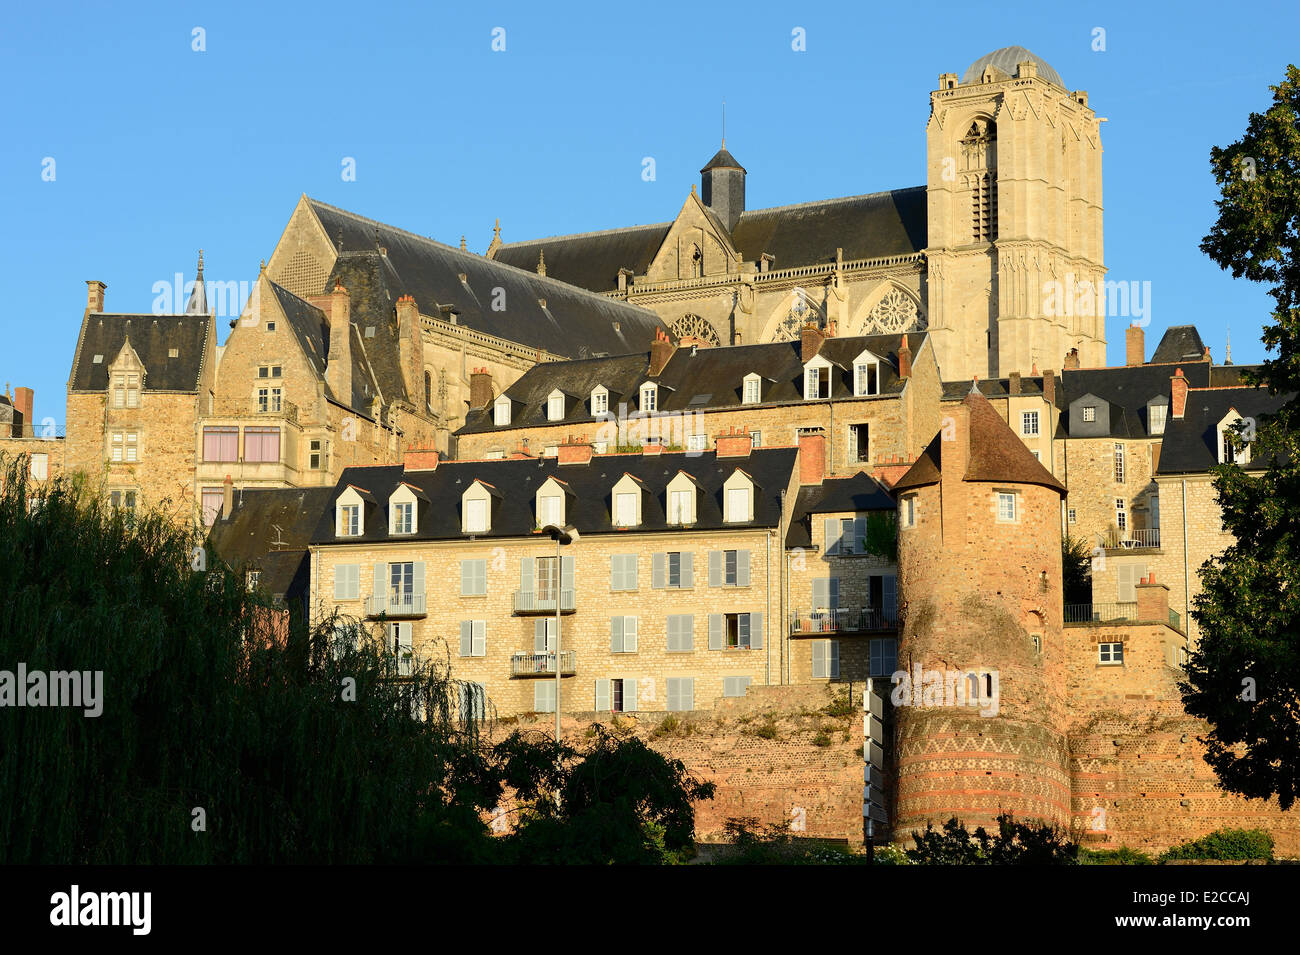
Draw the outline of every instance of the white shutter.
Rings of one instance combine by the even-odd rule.
[[[611,707],[610,680],[606,679],[599,679],[595,681],[595,710],[599,712],[608,711]]]
[[[486,621],[472,621],[472,656],[485,657],[486,649]]]
[[[624,618],[624,648],[625,652],[633,653],[637,651],[638,628],[639,624],[638,617],[633,616]]]
[[[723,585],[723,552],[714,550],[709,552],[709,587],[719,587]]]
[[[830,610],[836,610],[839,608],[840,588],[840,579],[833,577],[829,579],[828,597]]]
[[[535,653],[543,653],[547,651],[547,618],[535,618],[535,644],[534,649]]]
[[[460,621],[460,656],[465,657],[472,656],[472,625],[471,621]]]
[[[625,712],[635,712],[637,709],[637,696],[638,680],[634,677],[623,677],[623,708]]]
[[[839,519],[833,519],[829,518],[824,520],[824,553],[828,555],[838,553],[839,549],[839,539],[841,526]]]
[[[708,618],[709,635],[708,636],[708,650],[719,650],[723,649],[725,622],[724,614],[710,614]]]
[[[737,586],[744,587],[749,586],[750,582],[750,550],[737,550],[737,575],[736,582]]]
[[[694,678],[687,678],[682,681],[683,686],[679,694],[685,710],[694,710],[694,695],[693,691],[694,683]]]
[[[811,641],[812,660],[811,665],[811,675],[813,679],[825,678],[827,675],[826,658],[826,647],[827,641],[819,640]]]
[[[473,561],[465,560],[461,560],[461,595],[470,595],[474,594],[473,567]]]
[[[624,629],[623,624],[624,618],[619,616],[610,617],[610,642],[611,652],[624,652],[625,645],[624,640]]]
[[[680,555],[680,587],[686,589],[693,588],[693,552],[682,552]]]
[[[750,645],[752,649],[762,649],[764,646],[764,615],[761,613],[749,613],[750,627]]]
[[[652,556],[652,589],[663,589],[665,586],[665,579],[666,575],[665,571],[666,555],[663,553],[654,553]]]
[[[413,596],[418,607],[419,599],[425,596],[425,561],[415,561],[413,564]]]
[[[374,596],[386,601],[388,590],[388,568],[386,563],[376,562],[373,566]]]

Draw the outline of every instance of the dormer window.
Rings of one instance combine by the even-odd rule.
[[[1089,423],[1095,422],[1096,418],[1096,407],[1091,405],[1083,407],[1083,421]]]
[[[1218,463],[1244,465],[1250,462],[1250,445],[1233,426],[1244,419],[1235,409],[1231,409],[1227,415],[1220,421],[1217,428],[1218,438]]]
[[[547,401],[547,419],[550,421],[557,421],[562,420],[565,416],[565,394],[557,389],[551,392]]]
[[[737,468],[724,484],[724,521],[728,523],[743,523],[754,520],[754,484],[751,478],[743,471]]]
[[[612,499],[612,521],[615,527],[638,527],[642,521],[642,503],[644,488],[633,476],[626,474],[614,485],[611,493]]]
[[[880,394],[880,362],[878,358],[869,352],[864,351],[854,360],[854,396],[868,396]]]
[[[596,416],[608,413],[609,407],[609,394],[607,389],[602,386],[598,386],[592,390],[590,397],[590,408],[592,416]]]
[[[566,497],[567,487],[556,478],[549,478],[539,489],[536,496],[536,518],[538,527],[554,526],[563,527],[566,521]]]
[[[503,395],[497,398],[494,404],[494,424],[497,426],[505,426],[511,424],[511,401],[507,396]]]
[[[354,537],[364,535],[364,499],[358,489],[352,486],[348,486],[336,501],[336,537]]]
[[[762,399],[762,382],[761,377],[757,374],[750,374],[743,379],[743,403],[748,404],[760,403]]]
[[[698,485],[684,472],[679,472],[667,485],[667,516],[669,525],[687,525],[695,523],[697,518]]]
[[[1150,435],[1155,436],[1162,435],[1166,427],[1169,405],[1168,398],[1161,396],[1148,403],[1148,430]]]
[[[642,386],[640,390],[640,410],[643,412],[653,412],[657,411],[657,386],[651,382]]]
[[[831,397],[831,367],[829,362],[820,356],[816,356],[805,365],[804,376],[804,396],[806,400],[815,400]]]
[[[499,495],[494,487],[476,479],[462,495],[462,532],[469,534],[481,534],[491,531],[492,503],[493,498]]]
[[[418,528],[418,505],[417,494],[412,486],[402,483],[389,498],[389,535],[407,535],[414,534]]]

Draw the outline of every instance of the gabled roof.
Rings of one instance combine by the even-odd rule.
[[[1088,436],[1138,439],[1151,437],[1147,420],[1147,405],[1153,398],[1170,395],[1171,385],[1170,380],[1180,367],[1192,388],[1206,387],[1210,378],[1210,365],[1202,361],[1174,364],[1150,364],[1097,369],[1077,369],[1064,371],[1059,392],[1064,395],[1061,424],[1069,434],[1069,405],[1088,394],[1104,399],[1110,406],[1109,432]]]
[[[147,392],[196,392],[204,360],[213,360],[204,354],[213,317],[185,315],[107,314],[93,313],[83,319],[69,385],[69,391],[105,391],[109,385],[108,367],[117,356],[128,338],[145,369],[143,390]],[[172,349],[177,350],[177,358],[169,357]]]
[[[786,541],[786,547],[810,547],[811,543],[809,518],[814,514],[883,511],[896,511],[895,501],[886,488],[867,473],[861,471],[848,478],[826,478],[821,485],[802,486],[799,490],[794,504]]]
[[[745,460],[724,458],[720,463],[713,453],[620,454],[595,456],[586,466],[560,466],[555,458],[443,462],[433,471],[405,472],[401,466],[345,469],[334,494],[354,483],[362,483],[385,500],[399,481],[417,485],[426,492],[430,503],[420,503],[416,534],[403,536],[404,540],[461,540],[460,496],[475,481],[511,490],[495,504],[491,530],[479,538],[532,537],[536,526],[533,496],[546,479],[559,476],[573,492],[565,518],[585,535],[622,532],[611,523],[610,500],[612,488],[628,473],[647,490],[638,531],[659,531],[680,536],[682,527],[666,523],[665,487],[679,471],[685,471],[702,488],[693,531],[736,527],[723,521],[721,488],[740,462],[762,491],[755,494],[755,519],[745,527],[776,527],[780,519],[780,489],[787,487],[796,467],[798,451],[794,448],[755,449]],[[331,507],[320,510],[312,543],[327,544],[337,542]],[[385,521],[366,521],[362,537],[348,537],[347,542],[387,540],[389,532]]]
[[[532,271],[535,261],[526,269],[470,253],[308,198],[310,206],[338,253],[381,253],[389,261],[382,273],[377,273],[393,295],[411,294],[422,314],[439,319],[444,305],[455,309],[460,325],[498,338],[561,355],[579,357],[597,353],[621,354],[648,346],[662,323],[653,311],[591,293]],[[361,322],[376,316],[353,314],[354,321]],[[492,306],[503,303],[503,311]]]
[[[1242,417],[1256,417],[1274,412],[1290,399],[1288,395],[1270,396],[1265,388],[1230,388],[1189,389],[1183,419],[1169,418],[1163,438],[1157,473],[1161,475],[1206,472],[1218,463],[1218,423],[1234,408]],[[1268,466],[1268,458],[1253,454],[1251,460],[1242,467],[1247,470],[1262,470]]]
[[[254,489],[235,490],[233,496],[234,512],[231,516],[221,515],[209,531],[209,543],[218,557],[237,569],[257,569],[261,571],[260,585],[274,595],[283,595],[286,600],[304,597],[308,591],[309,571],[307,545],[322,513],[332,513],[331,505],[335,491],[334,487]]]
[[[660,386],[657,411],[664,412],[707,410],[743,406],[743,379],[753,373],[765,378],[762,403],[803,401],[803,365],[799,341],[751,345],[705,348],[678,347],[653,383]],[[585,397],[597,383],[618,395],[636,395],[649,367],[649,353],[535,365],[502,393],[523,406],[507,427],[518,428],[551,423],[546,417],[546,397],[555,387]],[[825,339],[819,353],[835,366],[831,374],[832,395],[836,398],[853,397],[852,361],[864,348],[881,357],[880,395],[901,394],[906,382],[897,376],[897,350],[901,345],[902,335],[877,335]],[[496,431],[490,411],[471,410],[458,434]],[[585,400],[568,409],[563,422],[578,424],[596,422]],[[913,355],[919,352],[925,334],[913,332],[908,336]],[[611,404],[610,413],[617,416],[619,409]]]
[[[328,337],[329,327],[327,318],[321,309],[307,302],[272,281],[271,286],[279,306],[305,357],[312,365],[319,376],[324,377],[328,353]]]

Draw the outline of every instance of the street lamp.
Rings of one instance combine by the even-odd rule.
[[[580,535],[576,527],[569,525],[564,527],[554,524],[548,524],[542,530],[556,542],[556,566],[557,584],[556,588],[555,631],[555,739],[558,745],[561,739],[561,681],[562,673],[561,650],[561,615],[563,583],[561,547],[575,543],[579,540]]]

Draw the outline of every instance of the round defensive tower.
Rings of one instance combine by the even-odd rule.
[[[892,820],[896,838],[956,816],[970,828],[995,826],[998,813],[1009,811],[1021,820],[1037,819],[1065,826],[1070,820],[1070,787],[1065,729],[1065,671],[1060,514],[1065,488],[1029,451],[985,398],[973,389],[960,406],[944,411],[941,431],[894,488],[899,505],[899,555],[900,627],[893,699],[896,787]]]

